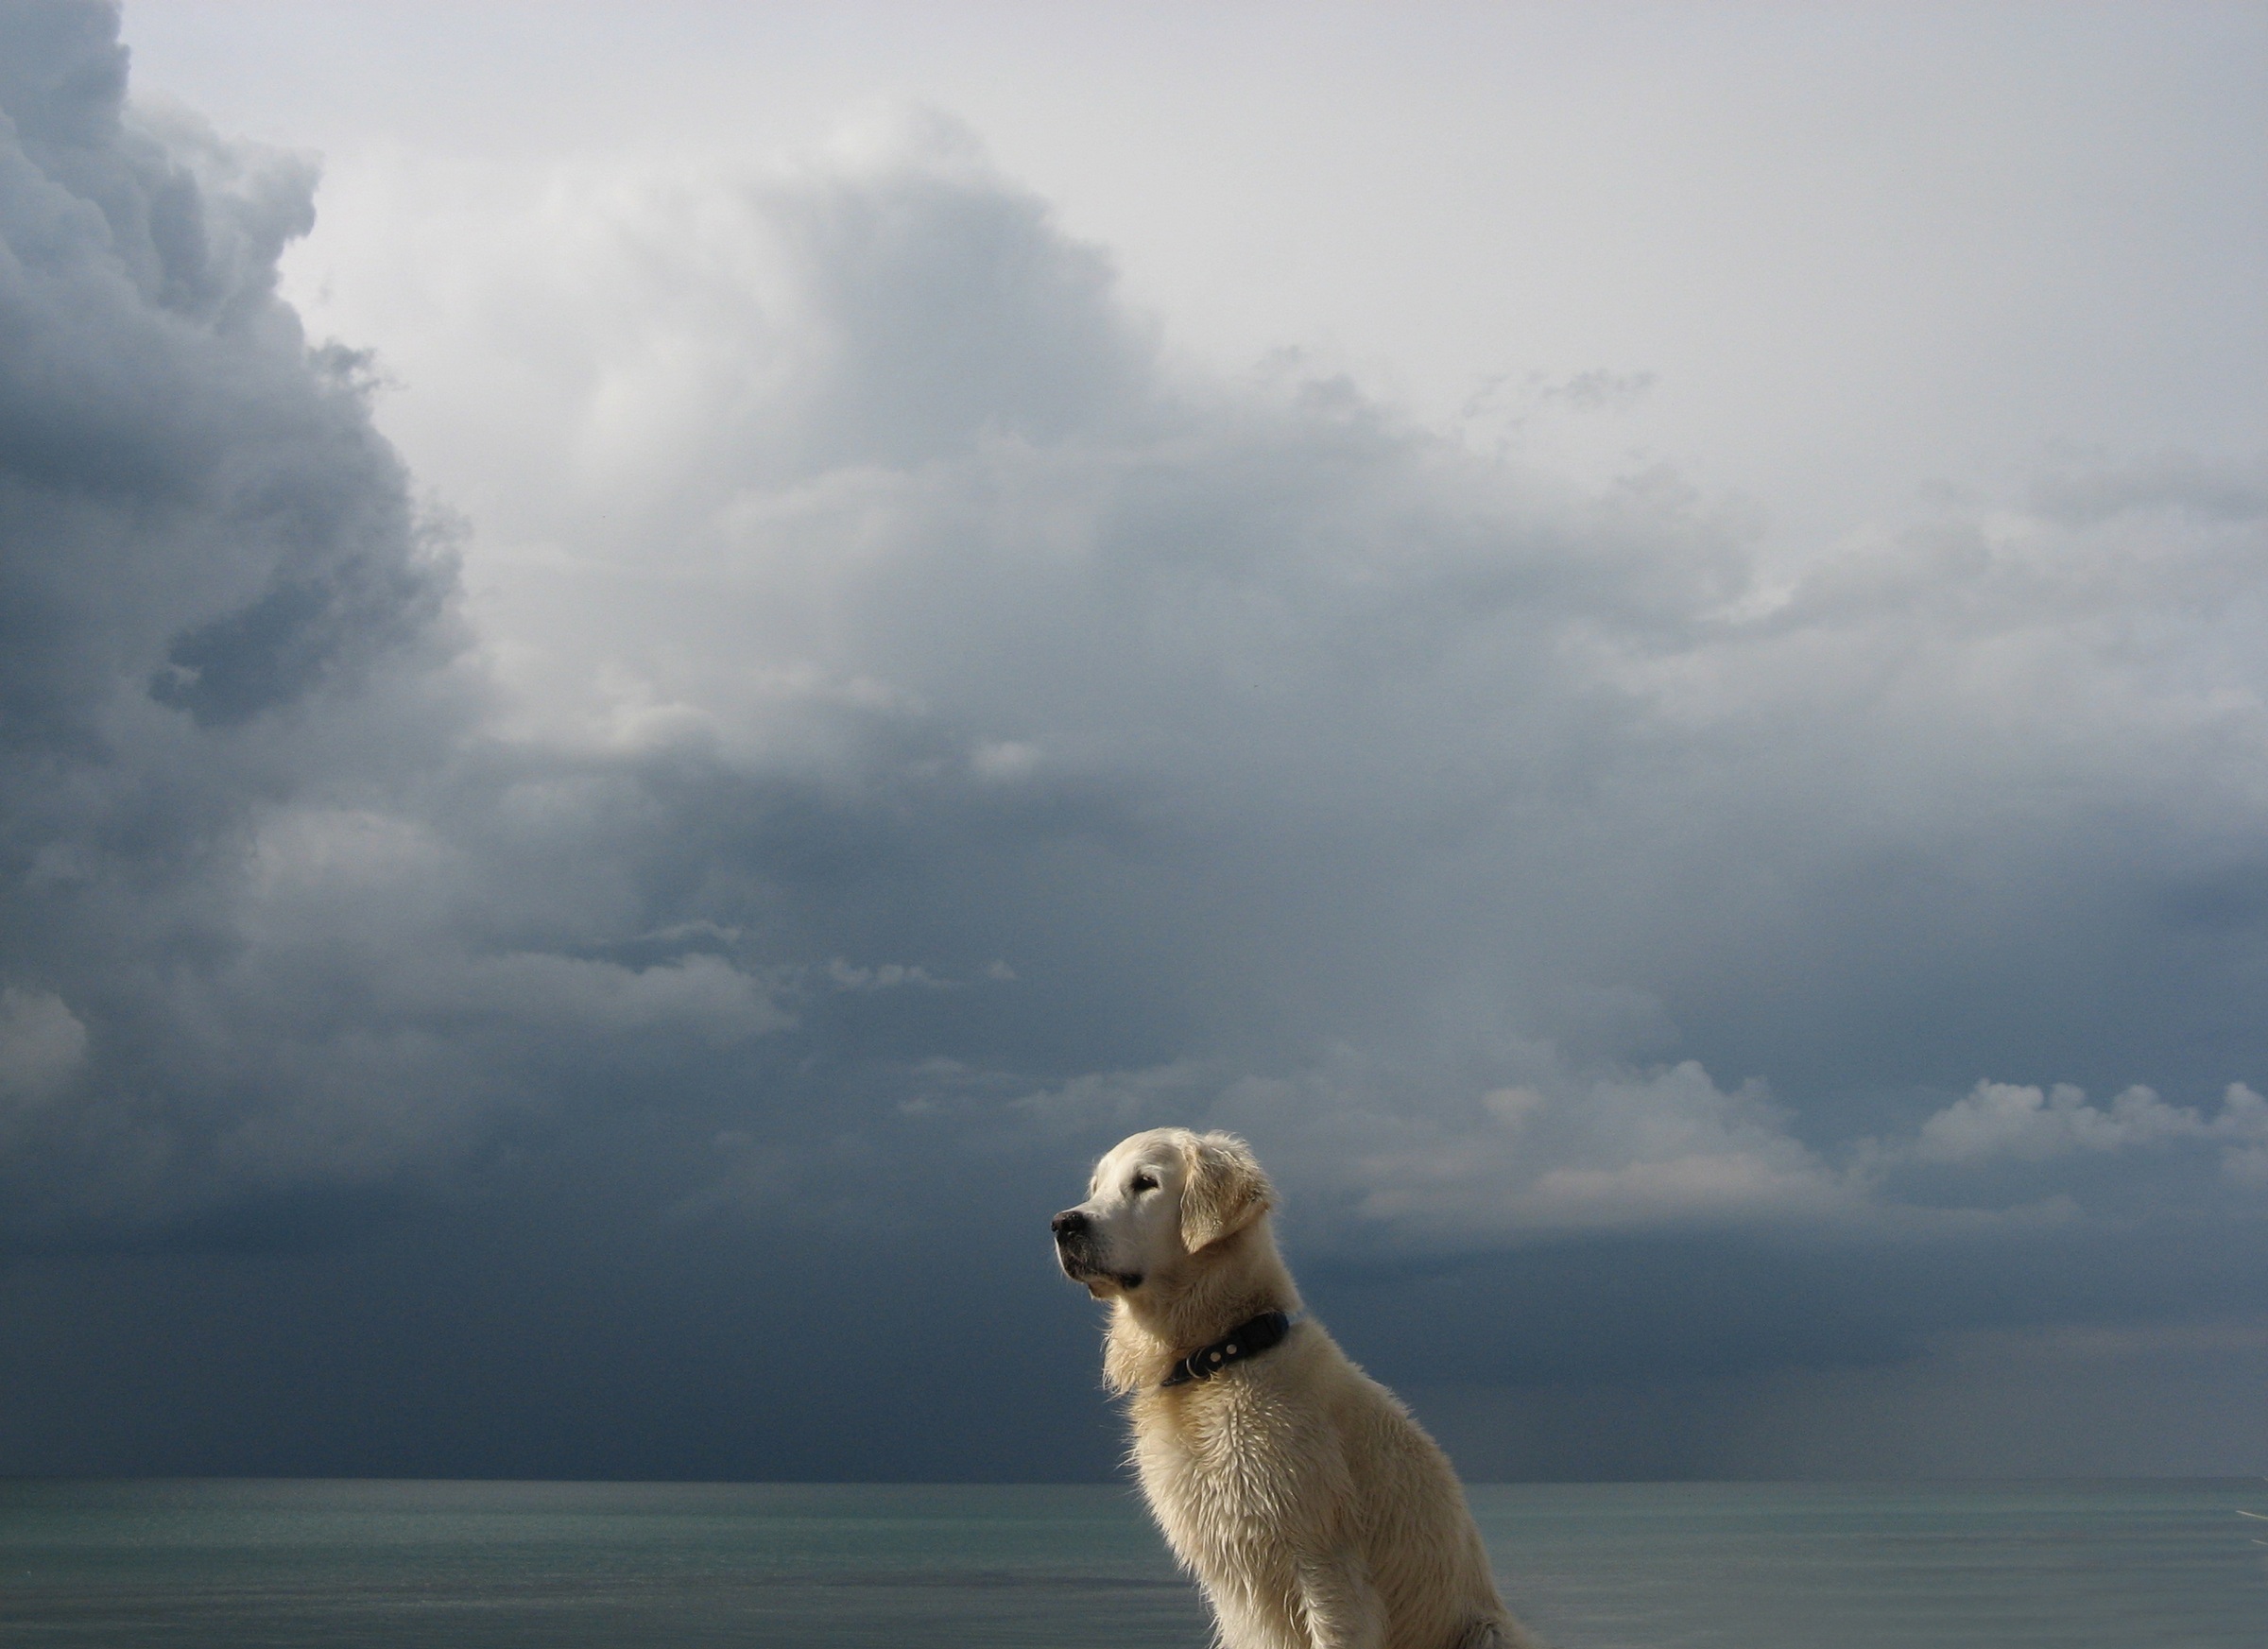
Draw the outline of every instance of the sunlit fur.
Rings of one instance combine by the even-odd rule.
[[[1296,1325],[1283,1344],[1206,1381],[1160,1389],[1176,1361],[1268,1309],[1298,1313],[1302,1304],[1275,1243],[1268,1213],[1275,1194],[1246,1145],[1230,1135],[1161,1128],[1128,1138],[1101,1159],[1079,1214],[1087,1224],[1057,1237],[1064,1270],[1111,1305],[1104,1368],[1111,1388],[1131,1398],[1132,1461],[1158,1522],[1211,1603],[1223,1649],[1536,1649],[1536,1641],[1505,1612],[1449,1460],[1391,1394],[1361,1372],[1312,1317]]]

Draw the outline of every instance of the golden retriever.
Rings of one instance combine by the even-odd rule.
[[[1539,1649],[1503,1606],[1452,1465],[1392,1394],[1364,1374],[1302,1307],[1269,1225],[1274,1192],[1246,1144],[1232,1135],[1167,1128],[1133,1135],[1100,1159],[1086,1201],[1053,1217],[1061,1268],[1111,1307],[1104,1358],[1108,1384],[1131,1398],[1132,1458],[1157,1522],[1209,1598],[1223,1649]]]

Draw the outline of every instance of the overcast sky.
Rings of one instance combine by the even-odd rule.
[[[2268,1471],[2268,9],[2258,6],[458,6],[0,0],[0,1470],[1011,1479],[1103,1475],[1115,1455],[1088,1301],[1053,1273],[1044,1223],[1122,1133],[1165,1121],[1246,1132],[1283,1188],[1285,1240],[1314,1305],[1480,1477]]]

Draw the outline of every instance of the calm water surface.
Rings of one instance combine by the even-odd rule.
[[[1201,1649],[1204,1616],[1127,1490],[1092,1486],[719,1486],[218,1481],[105,1483],[0,1482],[0,1643],[110,1649],[381,1649],[708,1645],[1164,1646]],[[1516,1607],[1561,1649],[2263,1649],[2268,1634],[2268,1525],[2238,1514],[2268,1511],[2268,1486],[2242,1481],[1956,1486],[1810,1485],[1481,1486],[1471,1499]]]

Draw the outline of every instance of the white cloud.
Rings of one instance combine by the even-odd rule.
[[[1927,1118],[1910,1148],[1916,1160],[1939,1163],[1980,1163],[2002,1156],[2035,1161],[2083,1152],[2110,1153],[2190,1142],[2224,1144],[2232,1161],[2268,1151],[2268,1102],[2242,1083],[2227,1088],[2220,1113],[2209,1119],[2197,1108],[2169,1105],[2150,1089],[2137,1085],[2118,1094],[2106,1108],[2089,1105],[2083,1090],[2062,1083],[2047,1089],[1981,1080],[1967,1097]]]
[[[1490,1234],[1740,1224],[1848,1214],[1860,1205],[1839,1175],[1786,1131],[1787,1114],[1772,1105],[1760,1084],[1721,1090],[1696,1062],[1665,1069],[1580,1079],[1568,1073],[1548,1079],[1549,1095],[1534,1087],[1490,1093],[1481,1103],[1495,1125],[1452,1135],[1418,1151],[1385,1151],[1362,1159],[1361,1217],[1469,1242]]]

